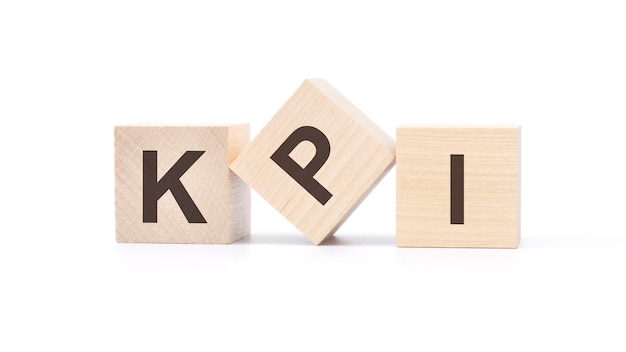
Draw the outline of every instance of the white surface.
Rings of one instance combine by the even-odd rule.
[[[272,350],[276,351],[375,350],[477,350],[484,351],[573,350],[623,351],[626,310],[624,204],[626,198],[623,123],[626,113],[626,9],[621,1],[527,1],[515,3],[496,1],[366,4],[319,0],[309,4],[264,2],[213,5],[204,2],[120,1],[3,1],[0,5],[0,83],[2,218],[0,254],[0,350],[181,350]],[[113,128],[114,124],[251,122],[254,136],[306,77],[324,77],[394,137],[396,126],[409,123],[520,123],[523,127],[522,241],[519,250],[401,249],[395,248],[395,168],[338,232],[336,239],[321,247],[314,247],[260,197],[253,196],[252,238],[230,246],[163,245],[117,245],[114,240],[113,171]]]

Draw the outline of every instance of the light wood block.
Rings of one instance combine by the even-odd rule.
[[[517,248],[520,236],[520,126],[404,126],[397,129],[397,245],[401,247],[470,247],[493,248]]]
[[[288,219],[315,244],[319,244],[334,233],[337,229],[395,163],[395,141],[376,125],[328,83],[321,79],[310,79],[305,81],[293,95],[231,165],[231,169]]]
[[[217,126],[115,126],[115,186],[116,238],[118,242],[167,243],[232,243],[250,234],[250,191],[248,186],[229,169],[229,165],[249,142],[249,124]]]

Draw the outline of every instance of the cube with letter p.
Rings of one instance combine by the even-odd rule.
[[[288,219],[314,243],[318,244],[333,234],[336,230],[395,163],[395,141],[368,118],[328,83],[320,79],[310,79],[305,81],[293,95],[231,165],[231,169]]]

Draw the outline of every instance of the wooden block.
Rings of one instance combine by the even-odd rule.
[[[403,247],[458,247],[517,248],[520,235],[520,126],[405,126],[397,129],[397,245]]]
[[[395,141],[383,131],[329,84],[321,79],[309,79],[304,82],[251,143],[231,165],[231,169],[237,174],[289,220],[314,243],[318,244],[333,234],[344,221],[395,163]]]
[[[115,126],[115,173],[116,237],[118,242],[175,243],[232,243],[250,234],[250,189],[242,180],[229,170],[229,165],[249,142],[249,124],[215,126]]]

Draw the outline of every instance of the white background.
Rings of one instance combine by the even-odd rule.
[[[230,1],[220,5],[204,1],[5,1],[0,2],[1,233],[0,250],[0,350],[214,351],[441,350],[519,351],[542,350],[624,351],[626,347],[626,260],[624,142],[623,121],[626,116],[626,9],[623,1],[496,1],[360,2]],[[250,122],[254,136],[306,77],[324,77],[394,138],[396,126],[409,123],[520,123],[523,127],[522,241],[518,250],[400,249],[395,247],[395,168],[326,245],[316,247],[253,191],[252,237],[232,245],[122,245],[114,242],[113,126],[117,124]]]

